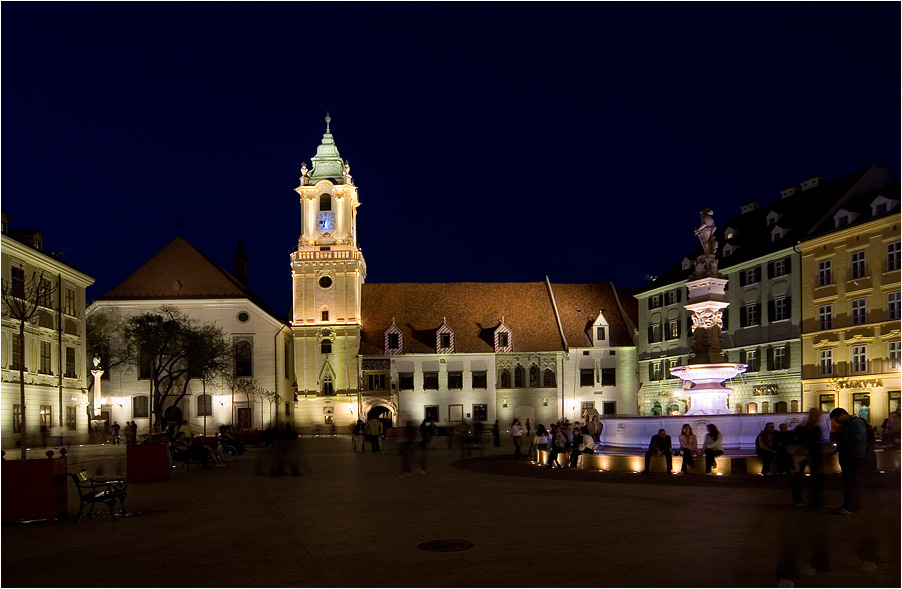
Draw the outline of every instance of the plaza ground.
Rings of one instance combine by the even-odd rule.
[[[281,456],[275,449],[253,448],[234,463],[208,471],[178,466],[170,481],[130,483],[126,505],[134,514],[112,523],[101,506],[97,515],[78,522],[7,524],[2,527],[2,587],[776,587],[781,566],[793,571],[788,578],[798,587],[900,587],[900,490],[898,473],[871,475],[864,481],[862,513],[852,516],[792,507],[786,477],[698,477],[550,470],[512,459],[510,447],[486,448],[486,456],[460,460],[457,450],[430,450],[426,475],[415,461],[412,476],[399,478],[401,460],[392,444],[379,453],[353,453],[349,437],[305,439]],[[71,449],[69,468],[112,476],[125,473],[124,446],[95,446]],[[433,552],[417,548],[422,542],[447,539],[466,540],[473,547],[459,552]],[[838,506],[841,501],[841,480],[828,476],[827,505]],[[295,462],[302,476],[267,476],[280,456],[286,463],[288,473]],[[798,575],[814,554],[820,570],[812,576]],[[74,515],[79,503],[70,482],[68,511]],[[862,572],[862,557],[878,566],[874,572]]]

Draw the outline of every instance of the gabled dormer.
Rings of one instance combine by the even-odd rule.
[[[495,353],[508,353],[513,351],[512,340],[512,332],[504,323],[504,319],[502,316],[502,323],[495,329],[494,336],[494,349]]]
[[[598,315],[592,326],[592,332],[590,336],[593,346],[609,346],[610,339],[609,324],[604,315],[602,309]]]
[[[404,347],[403,344],[403,335],[400,329],[396,325],[393,317],[392,325],[384,331],[384,355],[399,355],[403,354]]]
[[[443,318],[443,322],[436,332],[436,353],[441,354],[447,354],[454,353],[454,336],[453,332],[447,324],[445,318]]]
[[[681,269],[684,270],[688,270],[692,268],[693,264],[693,263],[688,257],[684,257],[681,263]]]
[[[731,256],[738,248],[732,244],[726,243],[722,249],[723,255],[724,258]]]
[[[841,228],[849,225],[853,223],[856,219],[858,215],[845,209],[841,209],[833,215],[835,224],[835,228]]]
[[[894,208],[899,204],[898,200],[888,198],[880,195],[871,202],[871,209],[873,217],[885,214]]]
[[[779,225],[776,225],[771,228],[770,234],[770,238],[772,242],[783,238],[786,234],[789,231]]]
[[[768,227],[774,226],[777,222],[782,216],[782,215],[774,211],[768,213],[766,219],[766,223]]]
[[[727,240],[735,238],[738,234],[737,230],[731,227],[727,227],[724,231],[724,236],[725,240]]]

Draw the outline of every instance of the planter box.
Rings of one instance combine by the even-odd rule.
[[[171,468],[171,456],[167,445],[129,445],[126,449],[126,462],[127,482],[138,480],[169,480]]]
[[[62,449],[60,458],[53,458],[53,451],[47,451],[48,459],[38,460],[2,460],[2,517],[4,521],[44,519],[51,522],[67,516],[67,484],[68,480],[66,450]]]

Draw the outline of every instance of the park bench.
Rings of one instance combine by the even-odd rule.
[[[79,494],[80,504],[78,512],[74,520],[75,524],[79,521],[86,506],[90,506],[89,513],[93,514],[94,506],[99,503],[105,504],[109,510],[111,520],[116,520],[115,505],[118,500],[123,515],[128,513],[124,506],[124,501],[126,497],[127,482],[122,479],[95,479],[84,469],[77,473],[69,473]]]

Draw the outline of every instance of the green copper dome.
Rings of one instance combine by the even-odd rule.
[[[321,143],[317,148],[317,153],[312,159],[312,170],[309,175],[312,184],[318,182],[319,180],[328,179],[337,184],[344,184],[344,163],[340,156],[329,127],[331,119],[327,112],[326,121],[327,127]]]

